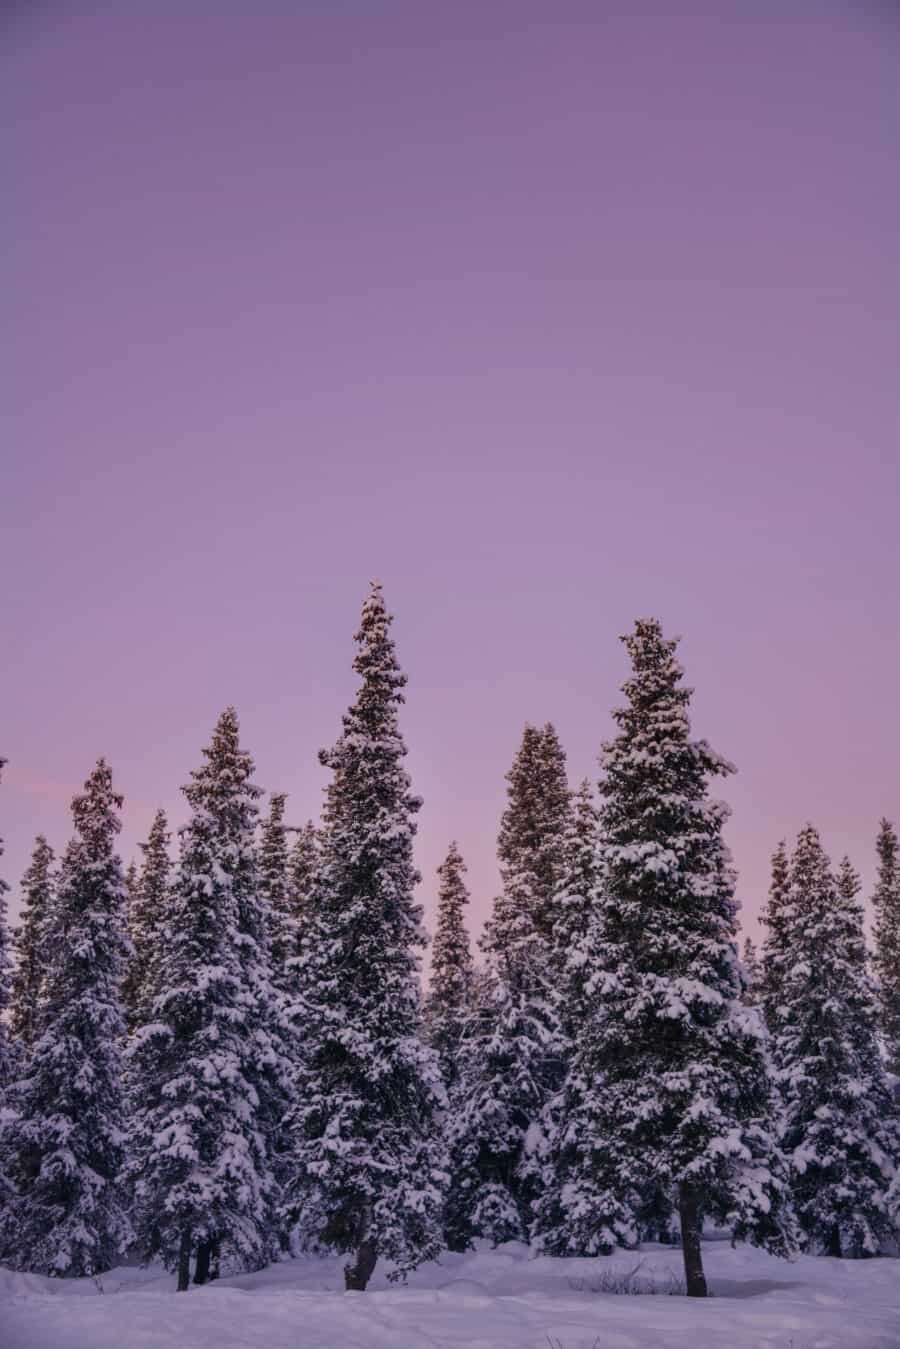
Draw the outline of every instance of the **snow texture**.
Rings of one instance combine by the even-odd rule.
[[[404,1288],[389,1285],[387,1264],[377,1270],[366,1293],[343,1293],[342,1257],[290,1259],[258,1273],[225,1278],[182,1297],[173,1297],[174,1278],[157,1267],[121,1267],[98,1279],[54,1280],[0,1269],[0,1324],[4,1349],[148,1349],[177,1345],[181,1349],[451,1349],[725,1349],[895,1349],[900,1340],[900,1260],[885,1258],[857,1262],[805,1256],[790,1264],[743,1245],[732,1250],[724,1240],[704,1243],[704,1258],[713,1297],[704,1301],[664,1295],[627,1296],[591,1291],[606,1274],[631,1270],[643,1258],[640,1275],[664,1289],[682,1274],[680,1251],[660,1246],[593,1259],[533,1257],[526,1247],[512,1244],[461,1255],[445,1254],[414,1272]]]

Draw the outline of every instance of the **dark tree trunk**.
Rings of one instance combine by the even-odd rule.
[[[354,1264],[347,1264],[344,1269],[345,1279],[345,1287],[347,1291],[364,1291],[374,1270],[377,1260],[377,1249],[375,1241],[368,1235],[371,1215],[367,1206],[360,1216],[358,1245]]]
[[[360,1243],[356,1253],[356,1259],[354,1264],[345,1266],[345,1288],[349,1290],[364,1291],[377,1263],[377,1249],[374,1241],[365,1237]]]
[[[841,1249],[840,1230],[838,1225],[834,1224],[829,1233],[828,1238],[825,1244],[825,1254],[828,1256],[841,1258]]]
[[[190,1276],[191,1236],[190,1230],[186,1228],[182,1232],[179,1251],[177,1291],[187,1291],[189,1287]]]
[[[686,1281],[686,1291],[688,1297],[706,1297],[708,1292],[702,1263],[700,1211],[697,1192],[691,1184],[683,1181],[679,1188],[679,1208],[682,1244]]]
[[[209,1281],[210,1275],[210,1264],[213,1247],[212,1238],[198,1242],[194,1279],[194,1284],[200,1286]]]

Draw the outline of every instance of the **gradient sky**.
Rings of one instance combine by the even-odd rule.
[[[370,576],[382,578],[409,687],[404,722],[415,788],[425,797],[417,852],[430,916],[436,867],[452,835],[467,855],[477,922],[497,887],[494,847],[507,770],[526,719],[557,723],[575,780],[595,769],[627,662],[617,638],[638,614],[656,614],[676,634],[695,695],[694,726],[741,769],[722,789],[736,811],[729,832],[750,924],[767,889],[768,857],[778,838],[814,818],[832,854],[849,851],[870,887],[878,817],[900,817],[900,79],[900,18],[893,6],[824,0],[392,3],[72,0],[8,8],[0,30],[0,121],[5,187],[0,236],[4,329],[2,752],[10,759],[0,794],[5,876],[16,885],[39,829],[59,848],[70,834],[68,802],[102,751],[127,798],[122,853],[131,858],[159,803],[184,820],[180,790],[223,705],[234,701],[263,786],[288,791],[293,822],[317,812],[325,776],[315,752],[333,741],[354,687],[352,635]]]

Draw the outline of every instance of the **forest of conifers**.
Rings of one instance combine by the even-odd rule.
[[[701,1235],[706,1224],[785,1256],[797,1250],[855,1258],[896,1249],[900,1224],[900,1116],[892,1085],[900,1067],[900,868],[895,827],[881,822],[870,952],[858,875],[847,858],[834,867],[813,824],[775,850],[760,954],[747,942],[739,960],[735,876],[722,832],[729,810],[709,789],[732,766],[690,730],[689,697],[674,648],[655,619],[639,619],[624,641],[631,666],[597,781],[571,789],[555,727],[526,727],[510,772],[497,849],[502,883],[475,958],[464,915],[468,900],[463,852],[453,841],[438,872],[438,910],[427,993],[419,989],[424,935],[413,854],[417,810],[400,725],[404,683],[380,586],[372,584],[356,636],[358,692],[333,746],[319,756],[330,774],[321,820],[289,831],[283,794],[271,794],[265,812],[234,709],[224,711],[184,792],[190,813],[174,849],[166,815],[158,811],[138,866],[125,870],[116,850],[122,800],[102,758],[72,803],[74,835],[60,856],[41,835],[21,885],[21,923],[10,935],[0,905],[0,1262],[57,1277],[99,1274],[132,1252],[177,1270],[180,1291],[232,1269],[256,1269],[295,1250],[345,1252],[347,1288],[364,1289],[379,1259],[398,1277],[445,1249],[519,1239],[550,1255],[601,1255],[651,1239],[682,1242],[687,1293],[705,1296]]]

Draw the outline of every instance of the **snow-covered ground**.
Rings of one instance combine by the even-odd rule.
[[[405,1286],[389,1285],[381,1269],[366,1293],[343,1293],[340,1259],[290,1260],[257,1274],[226,1279],[176,1296],[173,1278],[155,1269],[123,1267],[98,1280],[58,1281],[0,1270],[0,1344],[3,1349],[441,1349],[465,1345],[477,1349],[774,1349],[896,1349],[900,1342],[900,1258],[851,1261],[805,1257],[790,1265],[743,1246],[734,1251],[725,1242],[709,1242],[703,1250],[713,1297],[705,1302],[664,1295],[626,1296],[594,1291],[599,1278],[613,1269],[629,1270],[642,1258],[641,1276],[665,1285],[682,1272],[679,1252],[648,1245],[640,1256],[624,1254],[597,1260],[534,1259],[526,1249],[512,1244],[463,1256],[449,1254],[416,1272]]]

